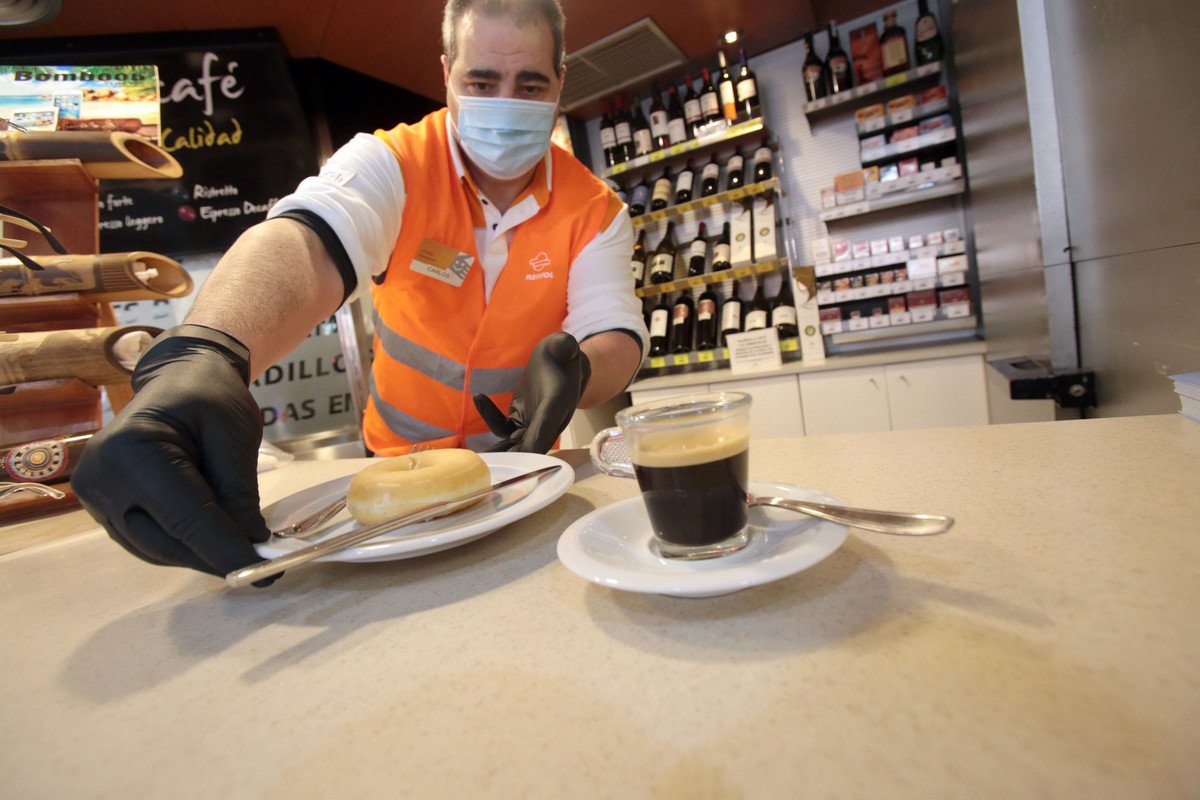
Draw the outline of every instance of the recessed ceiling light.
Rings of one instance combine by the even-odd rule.
[[[61,10],[62,0],[0,0],[0,29],[13,29],[38,26],[49,22],[59,15]]]
[[[730,44],[736,43],[740,37],[740,32],[736,29],[730,29],[723,34],[722,38],[725,43]]]

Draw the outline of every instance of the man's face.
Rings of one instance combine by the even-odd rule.
[[[458,54],[453,64],[447,63],[446,55],[442,57],[444,80],[459,96],[495,97],[557,102],[560,95],[563,72],[555,69],[553,37],[548,23],[540,18],[534,23],[519,25],[511,15],[488,15],[470,9],[460,18],[457,34]],[[447,102],[451,116],[456,120],[458,112],[458,101],[447,91]]]

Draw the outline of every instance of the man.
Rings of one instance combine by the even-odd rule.
[[[375,361],[363,436],[370,450],[385,454],[406,452],[414,444],[546,452],[577,408],[604,401],[624,389],[641,360],[646,334],[628,268],[632,247],[632,227],[616,196],[563,150],[548,145],[564,74],[561,11],[556,0],[448,0],[443,27],[443,69],[448,107],[414,125],[357,137],[232,246],[203,288],[185,324],[165,333],[138,363],[132,403],[90,443],[71,480],[84,506],[130,553],[156,564],[184,566],[219,575],[260,560],[252,545],[269,536],[259,510],[255,461],[262,423],[246,384],[289,352],[344,300],[371,291],[376,311]]]

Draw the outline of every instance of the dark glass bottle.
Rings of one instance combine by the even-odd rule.
[[[884,16],[884,28],[880,37],[880,47],[884,72],[885,77],[907,71],[910,67],[907,39],[904,29],[897,24],[897,15],[895,11],[888,11]]]
[[[690,75],[685,75],[684,89],[681,97],[685,122],[689,137],[694,139],[697,135],[699,126],[704,122],[701,109],[700,96],[694,88],[692,79]]]
[[[777,329],[779,339],[792,338],[798,337],[797,312],[792,300],[791,281],[785,273],[780,290],[771,301],[770,324]]]
[[[656,150],[665,148],[670,145],[668,112],[662,102],[660,90],[655,86],[651,94],[651,102],[649,119],[650,123],[652,148]]]
[[[711,272],[717,272],[731,268],[731,244],[730,235],[731,227],[729,222],[725,222],[723,226],[722,233],[714,245]]]
[[[718,299],[711,285],[707,285],[697,300],[695,318],[695,350],[710,350],[717,346],[719,317],[718,316]]]
[[[723,118],[719,97],[708,69],[702,68],[703,83],[700,94],[700,100],[704,125]]]
[[[651,195],[650,206],[650,211],[656,211],[666,208],[669,204],[672,187],[672,181],[665,170],[654,183]]]
[[[943,60],[944,54],[944,44],[935,18],[928,8],[927,0],[918,0],[918,18],[916,22],[914,40],[915,59],[918,66]]]
[[[668,116],[668,132],[670,144],[678,144],[688,141],[689,135],[685,115],[676,87],[672,85],[668,90],[667,112]]]
[[[619,95],[614,100],[615,109],[613,118],[616,143],[614,154],[617,163],[623,163],[633,157],[632,122]]]
[[[648,326],[650,334],[650,356],[658,356],[665,355],[668,351],[668,341],[671,313],[671,308],[667,302],[667,296],[664,294],[659,296],[657,304],[650,310],[650,321]]]
[[[831,21],[828,25],[828,33],[830,42],[825,64],[828,77],[828,88],[831,95],[853,88],[853,71],[850,60],[845,51],[841,47],[840,40],[835,23]]]
[[[600,103],[601,107],[600,134],[604,162],[606,166],[611,167],[617,163],[615,125],[606,99],[602,99]]]
[[[746,55],[744,49],[739,49],[739,57],[740,61],[736,85],[737,104],[739,115],[744,119],[752,119],[761,116],[760,102],[756,74],[748,66]]]
[[[720,166],[717,161],[715,151],[712,158],[703,168],[701,174],[701,189],[700,196],[705,197],[716,194],[719,188]]]
[[[805,35],[805,42],[807,50],[807,55],[802,67],[802,78],[807,98],[811,102],[826,96],[827,92],[826,69],[824,62],[817,56],[813,42],[813,33],[808,31]]]
[[[645,282],[646,268],[645,237],[645,230],[643,227],[639,232],[635,243],[631,260],[631,269],[635,284],[635,288],[642,288]]]
[[[722,306],[720,313],[720,346],[727,346],[727,339],[729,335],[741,332],[742,326],[742,311],[743,303],[740,297],[738,280],[734,280],[731,293]]]
[[[629,205],[629,210],[630,216],[634,217],[639,216],[645,213],[649,201],[650,191],[650,187],[644,177],[641,182],[635,186],[631,194]]]
[[[752,162],[753,176],[754,182],[759,182],[767,180],[771,178],[773,173],[772,164],[772,152],[765,139],[755,151]]]
[[[672,308],[672,317],[670,335],[670,352],[675,353],[686,353],[692,349],[692,345],[695,316],[694,303],[690,291],[684,290],[677,298]]]
[[[724,118],[730,125],[738,120],[736,93],[733,77],[728,68],[727,60],[723,51],[718,49],[719,65],[719,71],[717,81],[717,87]]]
[[[655,251],[651,264],[650,280],[652,284],[659,284],[671,281],[674,277],[676,250],[674,235],[674,222],[670,221],[664,236]]]
[[[633,136],[634,152],[635,156],[648,155],[653,149],[653,141],[650,126],[643,112],[640,99],[635,98],[632,104]]]
[[[746,308],[743,320],[743,331],[749,331],[766,328],[770,320],[770,308],[764,296],[763,281],[760,277],[754,296]]]
[[[692,199],[694,179],[694,170],[692,165],[689,161],[676,176],[675,183],[675,203],[678,204],[686,203]]]
[[[689,245],[687,255],[687,276],[692,277],[702,275],[705,270],[708,246],[706,224],[701,222],[696,236]]]
[[[726,163],[726,191],[743,186],[745,182],[744,169],[744,159],[741,154],[735,152]]]

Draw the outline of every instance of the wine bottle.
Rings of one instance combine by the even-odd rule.
[[[609,105],[606,99],[600,99],[601,113],[600,130],[599,134],[603,152],[603,158],[606,166],[611,167],[617,163],[616,150],[616,138],[614,122],[610,112]]]
[[[671,308],[667,302],[667,298],[665,294],[659,296],[657,304],[651,309],[649,326],[650,340],[649,356],[661,356],[666,354],[668,350],[668,340],[671,312]]]
[[[676,175],[675,186],[675,203],[678,204],[686,203],[692,199],[694,178],[694,172],[692,164],[690,162]]]
[[[772,177],[772,152],[765,139],[755,151],[752,159],[753,178],[754,182],[759,182],[767,180]]]
[[[646,264],[645,241],[645,228],[642,228],[639,232],[635,243],[631,260],[631,269],[635,284],[635,288],[639,289],[643,287],[645,282]]]
[[[744,186],[744,159],[741,154],[735,152],[730,158],[726,164],[726,191]]]
[[[769,324],[770,314],[770,309],[764,297],[763,280],[760,278],[754,295],[746,309],[743,322],[743,331],[749,331],[766,328]]]
[[[668,102],[667,106],[668,122],[668,132],[670,144],[679,144],[687,141],[689,137],[685,114],[676,88],[673,84],[668,90]]]
[[[668,113],[661,100],[661,94],[656,85],[651,94],[650,116],[651,140],[653,149],[657,150],[667,148],[670,144]]]
[[[717,91],[713,84],[709,71],[706,67],[701,69],[703,81],[700,96],[700,102],[704,125],[722,119],[722,113],[721,106]]]
[[[695,350],[708,350],[717,347],[718,325],[719,320],[717,315],[718,299],[711,285],[707,285],[696,302],[695,317]]]
[[[617,162],[622,163],[631,159],[634,153],[632,135],[632,121],[625,109],[619,95],[614,101],[616,108],[614,119],[614,127],[616,143],[616,148],[614,154]]]
[[[743,119],[753,119],[759,117],[761,114],[756,75],[748,66],[746,55],[743,48],[739,48],[739,55],[740,63],[736,87],[738,112]]]
[[[634,187],[629,204],[629,212],[631,217],[639,216],[645,213],[650,194],[650,188],[645,179]]]
[[[743,305],[740,295],[738,280],[734,280],[730,296],[725,301],[720,313],[720,346],[727,346],[728,336],[742,331],[742,309]]]
[[[650,206],[650,211],[656,211],[668,207],[672,186],[672,182],[665,169],[660,177],[655,181],[651,195]]]
[[[927,0],[918,0],[918,17],[915,28],[914,43],[915,59],[918,66],[942,60],[944,55],[944,44],[937,25],[936,19],[928,9]]]
[[[718,93],[722,108],[723,115],[728,124],[733,124],[738,120],[735,84],[733,78],[728,68],[727,60],[723,50],[718,50],[720,68],[717,83]]]
[[[703,115],[701,109],[700,96],[694,89],[692,78],[690,74],[685,76],[684,90],[681,96],[685,121],[689,137],[694,138],[698,135],[698,129],[703,123]]]
[[[635,98],[632,103],[633,115],[633,134],[634,156],[648,155],[653,150],[653,141],[650,126],[643,112],[640,99]]]
[[[825,97],[827,93],[826,80],[826,68],[824,62],[817,56],[813,42],[813,32],[807,32],[804,37],[807,50],[807,56],[802,66],[802,77],[807,98],[809,102]]]
[[[897,15],[895,11],[888,11],[884,16],[884,27],[880,39],[880,47],[884,71],[884,75],[888,76],[906,71],[910,68],[910,64],[906,34],[903,28],[897,24]]]
[[[797,314],[796,309],[792,301],[791,283],[789,277],[785,274],[779,291],[772,300],[770,315],[770,324],[777,329],[779,339],[792,338],[798,337]]]
[[[703,168],[701,175],[701,197],[706,197],[717,193],[719,186],[720,167],[716,159],[715,151],[712,158]]]
[[[731,268],[731,244],[730,235],[731,227],[729,222],[725,222],[723,226],[722,233],[713,247],[712,272],[717,272]]]
[[[674,235],[674,221],[670,221],[663,238],[656,249],[651,264],[650,280],[652,284],[659,284],[671,281],[674,277],[676,250]]]
[[[686,353],[692,349],[695,310],[690,291],[684,290],[677,298],[672,308],[672,320],[670,334],[670,352],[675,353]]]
[[[840,44],[840,39],[834,22],[830,21],[828,25],[828,33],[830,42],[825,64],[828,77],[828,89],[831,95],[853,88],[853,72],[850,60]]]
[[[687,276],[692,277],[704,274],[708,246],[705,222],[700,222],[697,235],[690,244],[688,249]]]

